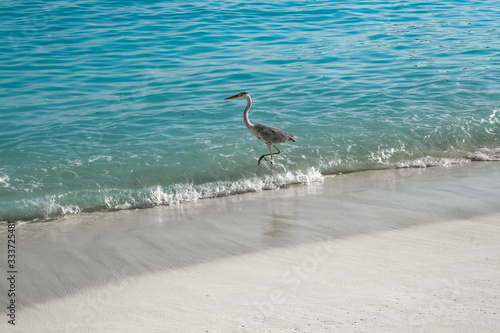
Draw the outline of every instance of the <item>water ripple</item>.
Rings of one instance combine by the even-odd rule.
[[[267,179],[289,179],[287,175],[306,174],[311,168],[325,174],[391,167],[418,167],[481,160],[499,160],[500,36],[497,24],[500,14],[494,1],[441,3],[398,1],[394,2],[367,1],[361,2],[296,1],[267,3],[206,1],[202,3],[137,1],[119,5],[112,1],[81,0],[70,2],[11,2],[2,13],[0,65],[0,210],[10,218],[20,218],[24,209],[33,212],[32,217],[140,205],[146,202],[169,202],[170,188],[195,186],[197,193],[237,193],[234,187],[262,188]],[[297,143],[284,146],[275,169],[257,165],[256,158],[267,151],[244,126],[242,121],[243,101],[222,101],[225,97],[241,91],[251,92],[255,102],[250,114],[252,121],[282,128],[296,135]]]

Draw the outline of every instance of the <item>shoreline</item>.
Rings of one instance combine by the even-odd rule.
[[[425,245],[428,258],[409,252],[410,260],[425,267],[425,260],[440,256],[439,251],[446,250],[456,270],[465,269],[472,284],[475,274],[483,274],[469,266],[473,262],[481,262],[487,278],[497,273],[482,258],[487,254],[491,264],[499,265],[498,246],[490,240],[499,237],[498,222],[500,189],[495,185],[500,178],[500,163],[480,162],[446,168],[414,169],[392,169],[326,177],[324,182],[273,191],[266,191],[193,202],[188,205],[163,206],[150,209],[81,214],[50,222],[19,225],[16,229],[16,238],[20,244],[18,253],[19,325],[16,329],[43,327],[47,331],[67,328],[63,318],[53,317],[47,312],[57,308],[75,323],[75,331],[106,331],[114,328],[107,322],[127,321],[120,313],[167,316],[170,320],[147,317],[161,330],[174,323],[185,330],[180,309],[185,305],[189,311],[195,309],[208,326],[219,325],[202,315],[214,305],[189,299],[192,287],[202,293],[205,288],[235,293],[235,304],[220,308],[218,313],[233,313],[232,322],[239,320],[237,309],[248,309],[247,302],[253,299],[247,292],[260,288],[248,280],[253,274],[264,279],[262,285],[269,287],[277,283],[264,278],[269,275],[283,274],[286,269],[281,262],[288,263],[288,268],[302,265],[301,252],[316,251],[318,258],[328,258],[323,278],[337,269],[327,251],[316,250],[320,244],[329,244],[353,254],[360,263],[351,260],[347,254],[337,263],[347,277],[338,284],[350,289],[354,287],[348,279],[357,279],[356,272],[360,265],[376,265],[370,269],[380,275],[377,279],[389,279],[378,268],[383,267],[392,254],[399,256],[408,249],[408,244],[397,239],[401,235],[407,242]],[[82,303],[96,298],[106,305],[102,311],[107,317],[102,317],[96,327],[82,319]],[[311,296],[305,308],[279,305],[285,317],[314,305],[314,297],[321,297],[321,278],[298,298]],[[460,241],[440,242],[453,234],[472,250],[477,241],[481,251],[462,251]],[[280,329],[279,320],[271,316],[264,316],[261,327]],[[404,264],[402,260],[389,267],[396,275],[407,274],[396,266]],[[288,285],[294,287],[300,277],[298,272],[288,277]],[[455,230],[459,225],[474,233],[475,240],[467,241],[465,230]],[[431,270],[430,278],[438,280],[448,273]],[[248,277],[238,275],[228,280],[233,271],[247,272]],[[471,256],[461,261],[454,256],[455,252]],[[498,288],[493,285],[492,296],[498,300]],[[159,299],[159,290],[166,292],[165,299]],[[475,230],[473,225],[490,229]],[[271,297],[278,302],[280,297],[276,294]],[[408,296],[413,287],[406,286]],[[345,301],[349,303],[349,295],[343,295]],[[310,326],[318,323],[305,320]],[[253,319],[247,319],[248,329]],[[434,242],[425,240],[428,235]],[[0,264],[5,265],[3,255]]]
[[[309,185],[317,182],[321,182],[326,178],[330,178],[347,175],[396,170],[419,170],[433,168],[451,168],[466,165],[481,163],[496,163],[500,161],[494,159],[476,160],[471,157],[459,158],[462,162],[450,161],[442,164],[438,163],[429,165],[416,163],[411,166],[395,166],[383,168],[365,169],[328,174],[323,174],[313,167],[309,168],[305,173],[299,172],[295,174],[278,174],[278,179],[267,180],[257,179],[249,180],[258,182],[246,188],[245,180],[236,181],[231,185],[239,185],[245,187],[235,189],[230,186],[223,185],[222,190],[218,189],[214,190],[216,194],[212,193],[206,194],[203,188],[196,188],[191,192],[181,193],[180,197],[188,197],[172,200],[178,194],[164,191],[162,185],[153,185],[145,189],[146,193],[153,190],[143,200],[128,202],[109,207],[102,203],[82,209],[78,204],[62,204],[53,202],[50,206],[42,207],[46,212],[44,218],[37,213],[33,213],[35,217],[21,219],[9,218],[0,220],[0,230],[9,223],[23,224],[42,223],[63,220],[73,215],[100,213],[111,213],[123,210],[129,210],[148,209],[160,207],[168,207],[188,204],[202,200],[213,199],[250,194],[262,191],[286,189],[291,187]],[[289,178],[284,180],[279,177]],[[196,187],[204,184],[197,184]],[[189,184],[183,184],[189,187]]]

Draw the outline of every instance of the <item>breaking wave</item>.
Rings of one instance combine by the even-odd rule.
[[[10,202],[6,211],[19,212],[16,214],[5,214],[0,217],[0,221],[44,221],[70,214],[78,214],[83,212],[106,211],[146,208],[164,205],[175,205],[207,198],[214,198],[267,190],[273,190],[295,184],[307,184],[323,180],[323,175],[314,168],[310,168],[305,172],[291,172],[239,180],[234,182],[212,182],[198,185],[190,184],[177,184],[167,187],[158,185],[142,189],[103,189],[95,191],[79,191],[56,195],[52,195],[31,199],[26,199]]]

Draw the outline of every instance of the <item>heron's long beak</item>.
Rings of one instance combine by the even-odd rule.
[[[237,94],[235,95],[224,99],[224,100],[228,100],[237,98],[239,94]]]

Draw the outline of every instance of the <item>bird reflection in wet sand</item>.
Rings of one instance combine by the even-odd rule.
[[[281,236],[293,225],[288,222],[286,222],[292,219],[291,215],[278,214],[272,213],[271,217],[272,217],[270,224],[267,229],[263,234],[270,237],[276,238]]]

